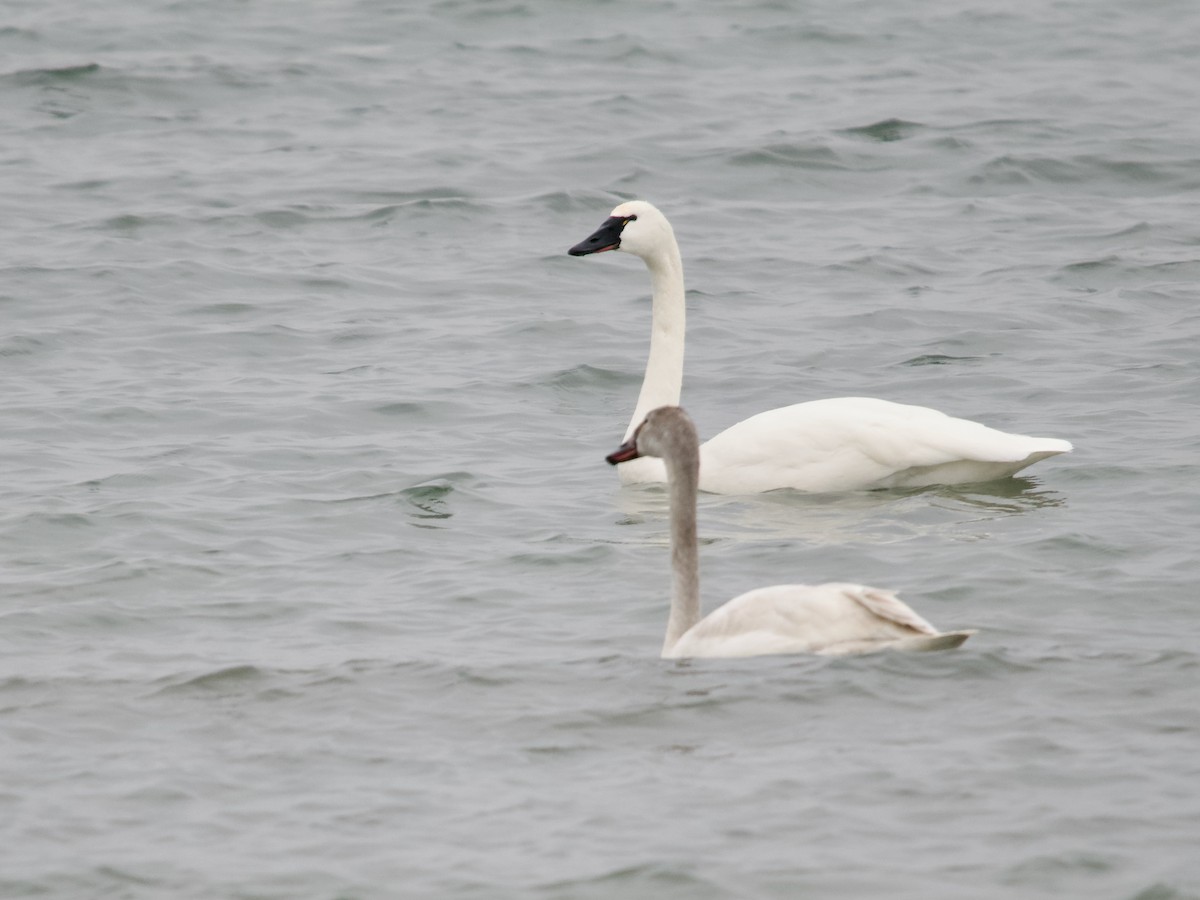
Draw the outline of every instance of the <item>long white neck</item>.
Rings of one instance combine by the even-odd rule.
[[[643,382],[636,407],[624,437],[627,441],[649,411],[661,406],[677,406],[680,400],[683,373],[686,315],[683,270],[678,246],[673,237],[655,255],[644,258],[652,279],[652,328],[649,354]]]
[[[697,536],[697,495],[699,466],[694,454],[690,460],[666,459],[669,486],[671,562],[672,566],[672,591],[671,606],[663,648],[663,656],[669,651],[684,633],[700,620],[698,547]]]

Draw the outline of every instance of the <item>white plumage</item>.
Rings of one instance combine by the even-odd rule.
[[[927,408],[862,397],[843,397],[806,402],[766,411],[731,426],[700,446],[700,490],[719,493],[755,493],[784,487],[811,492],[910,487],[977,482],[1009,476],[1042,459],[1072,450],[1066,440],[1011,434]],[[685,297],[681,258],[671,225],[659,210],[643,200],[619,204],[601,228],[569,251],[576,256],[617,249],[642,257],[651,275],[653,299],[650,351],[642,387],[626,436],[656,407],[680,403],[685,339]],[[662,483],[667,477],[661,460],[641,459],[619,466],[622,483]]]
[[[778,585],[756,589],[735,597],[694,625],[663,655],[670,658],[707,657],[737,657],[776,654],[812,653],[822,655],[847,655],[887,649],[932,650],[958,646],[974,631],[939,632],[890,591],[848,583],[828,583],[814,586],[799,584]]]

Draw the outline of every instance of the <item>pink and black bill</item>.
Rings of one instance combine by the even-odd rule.
[[[635,220],[637,216],[628,216],[624,217],[614,216],[608,218],[593,234],[569,249],[568,254],[574,256],[581,256],[618,249],[620,245],[621,232],[627,222]]]
[[[636,434],[625,442],[615,451],[606,456],[606,460],[609,464],[613,465],[639,458],[641,454],[638,450],[636,440]]]

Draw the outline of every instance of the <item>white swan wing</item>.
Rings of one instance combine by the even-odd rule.
[[[836,491],[989,480],[1010,475],[1040,459],[1073,449],[1068,441],[1006,433],[972,421],[952,417],[933,409],[862,397],[843,397],[808,402],[766,411],[735,424],[701,446],[700,489],[720,493],[748,493],[787,487],[805,491]]]
[[[845,583],[832,583],[813,586],[793,584],[756,589],[734,598],[690,628],[665,655],[674,658],[699,657],[734,657],[794,653],[838,654],[867,652],[940,635],[936,629],[890,591]]]

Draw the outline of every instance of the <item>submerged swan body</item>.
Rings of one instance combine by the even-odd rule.
[[[763,412],[733,425],[700,446],[700,490],[718,493],[754,493],[785,487],[810,492],[913,487],[977,482],[1010,476],[1042,459],[1072,450],[1066,440],[1011,434],[927,408],[862,397],[843,397],[800,403]],[[680,403],[685,337],[685,298],[681,256],[670,224],[660,211],[643,200],[619,204],[598,231],[569,250],[575,257],[617,249],[640,256],[650,272],[653,296],[650,351],[639,399],[625,435],[626,440],[651,409]],[[618,466],[622,483],[662,483],[668,476],[661,460],[638,459]]]
[[[666,466],[670,496],[671,557],[673,574],[671,608],[662,653],[663,658],[728,657],[805,653],[825,655],[849,655],[888,649],[923,651],[955,648],[976,632],[969,630],[941,633],[889,591],[847,583],[831,583],[814,586],[794,584],[760,588],[735,597],[704,618],[700,617],[696,509],[699,460],[697,432],[683,409],[671,406],[652,410],[621,447],[606,459],[615,465],[647,456],[660,457]]]

